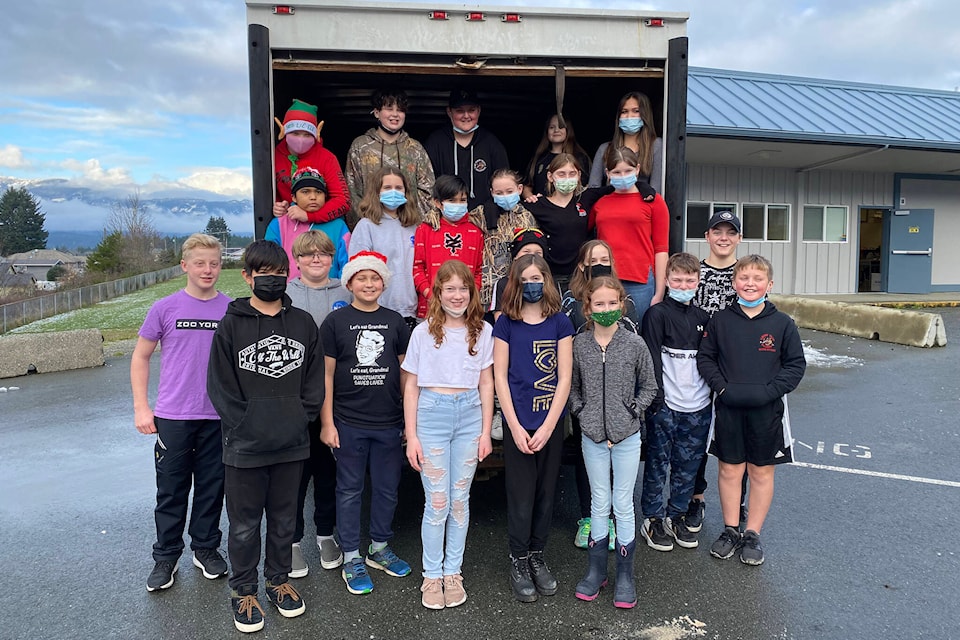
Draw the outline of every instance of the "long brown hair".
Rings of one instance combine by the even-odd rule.
[[[552,145],[549,139],[549,129],[551,121],[556,117],[559,124],[559,117],[556,113],[546,119],[542,137],[528,166],[527,173],[527,184],[533,185],[534,177],[536,170],[536,164],[543,154],[552,149]],[[564,118],[564,128],[566,131],[566,137],[562,145],[561,152],[574,156],[589,157],[584,148],[577,142],[572,122],[569,118]],[[589,167],[581,167],[582,172],[588,171]]]
[[[583,296],[580,300],[582,307],[582,313],[587,322],[586,327],[591,328],[593,325],[590,309],[590,302],[593,294],[598,290],[602,288],[609,288],[617,292],[620,303],[621,313],[626,314],[626,292],[620,280],[613,276],[602,275],[592,279],[588,282],[583,292]]]
[[[383,178],[389,175],[400,177],[404,187],[404,193],[408,201],[397,209],[397,217],[403,227],[414,226],[423,221],[415,202],[417,195],[416,191],[411,192],[408,179],[404,173],[395,167],[383,166],[368,179],[365,192],[357,208],[358,215],[362,218],[366,218],[378,226],[381,222],[383,215],[383,206],[379,198],[383,182]]]
[[[626,135],[619,127],[620,114],[626,102],[631,98],[638,100],[640,115],[643,125],[638,134],[638,157],[641,176],[650,176],[652,172],[653,158],[653,150],[656,138],[656,128],[653,118],[653,110],[649,99],[644,93],[633,91],[624,95],[620,100],[615,115],[614,134],[605,154],[610,154],[612,150],[625,146],[625,139]],[[605,156],[604,165],[610,165]]]
[[[552,174],[564,166],[571,165],[580,173],[580,183],[574,193],[575,197],[584,191],[583,180],[584,169],[575,155],[564,152],[557,155],[550,163],[547,168],[547,173]],[[547,196],[552,195],[555,191],[555,187],[553,181],[547,180],[545,192]]]
[[[515,259],[510,268],[501,306],[502,311],[513,320],[520,320],[523,301],[523,284],[521,277],[524,270],[531,266],[535,266],[541,273],[543,277],[543,296],[540,301],[541,309],[541,316],[545,318],[559,312],[561,305],[560,295],[548,265],[543,258],[535,254],[528,254]]]
[[[613,252],[609,244],[602,240],[597,239],[593,239],[584,243],[581,247],[579,252],[574,270],[569,282],[569,289],[574,299],[581,300],[588,284],[590,283],[591,279],[588,275],[586,264],[592,255],[593,249],[599,246],[606,248],[610,257],[611,274],[614,278],[618,277],[616,272]]]
[[[432,287],[432,295],[428,304],[427,320],[429,333],[434,337],[436,348],[440,348],[445,336],[443,326],[447,316],[441,305],[441,294],[444,285],[454,277],[458,277],[469,290],[469,300],[464,318],[467,330],[468,352],[470,356],[477,356],[476,345],[482,332],[484,323],[484,311],[480,301],[474,275],[466,264],[456,259],[451,259],[444,262],[437,271]]]

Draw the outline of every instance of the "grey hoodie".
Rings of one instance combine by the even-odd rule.
[[[646,410],[658,392],[653,362],[644,340],[634,333],[618,327],[606,349],[601,349],[594,337],[593,331],[585,331],[575,336],[573,343],[573,371],[571,389],[569,398],[571,413],[579,418],[583,435],[598,443],[607,440],[615,444],[640,431]]]
[[[313,318],[318,327],[322,324],[323,320],[331,311],[350,304],[352,300],[352,294],[343,287],[338,279],[330,279],[327,285],[317,288],[310,287],[302,282],[299,277],[287,283],[286,293],[290,298],[293,306],[309,313]]]

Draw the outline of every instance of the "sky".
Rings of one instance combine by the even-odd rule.
[[[0,175],[24,179],[65,178],[80,186],[149,192],[186,187],[199,188],[231,197],[250,197],[250,161],[245,4],[240,0],[38,0],[5,3],[0,28]],[[541,6],[689,11],[690,64],[696,66],[955,91],[960,84],[960,2],[953,0],[679,0],[614,4],[608,0],[500,0],[495,6]],[[443,8],[451,3],[435,2],[430,5]]]

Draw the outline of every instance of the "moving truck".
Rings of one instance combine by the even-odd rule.
[[[477,93],[482,103],[480,124],[496,135],[507,149],[511,167],[524,174],[549,116],[558,112],[573,121],[578,140],[592,158],[599,145],[612,139],[619,98],[629,91],[640,90],[650,98],[664,149],[664,196],[671,212],[671,251],[681,250],[685,189],[685,141],[687,67],[686,13],[652,12],[591,8],[497,7],[469,5],[308,0],[287,6],[261,0],[247,0],[254,210],[256,235],[261,238],[270,219],[274,193],[273,150],[279,133],[273,117],[281,118],[295,97],[319,106],[324,146],[338,156],[342,167],[352,140],[375,124],[369,98],[377,88],[402,88],[410,95],[405,130],[422,144],[435,128],[451,126],[445,110],[451,88],[462,87]]]

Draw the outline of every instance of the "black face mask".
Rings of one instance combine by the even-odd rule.
[[[590,270],[588,274],[590,279],[601,276],[608,276],[612,275],[612,267],[609,265],[598,264],[590,266],[586,269]]]
[[[381,123],[378,123],[378,128],[380,129],[389,135],[394,135],[402,131],[402,127],[394,130],[389,129]]]
[[[262,275],[253,277],[254,282],[253,293],[257,298],[265,302],[273,302],[281,299],[286,289],[287,280],[286,276],[280,275]]]

